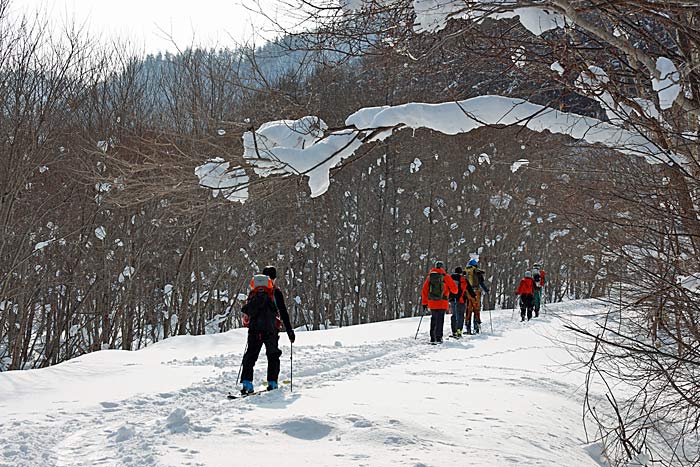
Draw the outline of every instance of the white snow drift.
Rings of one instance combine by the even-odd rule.
[[[483,333],[434,347],[427,344],[428,322],[424,318],[418,340],[413,340],[419,317],[316,332],[298,332],[294,353],[294,388],[284,384],[280,390],[236,401],[226,400],[226,392],[237,388],[235,381],[245,343],[245,329],[222,334],[173,337],[140,351],[102,350],[47,369],[0,373],[0,464],[14,467],[57,466],[165,466],[204,465],[210,467],[252,464],[263,466],[380,466],[557,465],[596,467],[600,446],[587,444],[581,423],[582,384],[585,376],[564,367],[572,358],[557,339],[565,333],[559,317],[600,313],[599,305],[589,301],[550,305],[540,319],[524,324],[511,319],[511,310],[493,311],[493,334],[485,311]],[[283,334],[282,380],[290,377],[290,345]],[[256,367],[255,382],[266,379],[264,353]]]

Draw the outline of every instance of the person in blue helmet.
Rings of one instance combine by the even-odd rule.
[[[467,281],[475,293],[474,296],[469,295],[468,300],[465,322],[467,330],[467,334],[472,334],[472,329],[474,334],[478,334],[480,331],[481,318],[480,320],[481,302],[481,290],[488,293],[489,289],[484,280],[484,271],[478,267],[478,263],[476,259],[471,259],[468,263],[465,269]],[[472,315],[473,317],[473,329],[472,326]]]

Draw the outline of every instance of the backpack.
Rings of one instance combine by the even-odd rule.
[[[271,282],[267,276],[261,275],[255,275],[251,283],[252,289],[249,294],[246,303],[243,307],[242,311],[248,318],[246,326],[252,331],[267,332],[275,332],[279,330],[280,324],[279,314],[274,299],[274,289]],[[244,324],[246,323],[245,317]]]
[[[429,282],[428,299],[432,301],[439,301],[445,299],[444,292],[444,275],[438,272],[431,272],[429,276]]]
[[[455,274],[451,276],[457,285],[458,289],[457,293],[456,294],[450,293],[449,297],[449,301],[453,301],[460,302],[461,297],[464,292],[462,289],[461,276],[460,274]]]
[[[476,292],[479,288],[479,280],[477,271],[477,267],[471,266],[466,268],[467,272],[467,279],[469,283]]]
[[[532,274],[532,278],[534,282],[535,286],[535,287],[539,287],[541,279],[540,272],[538,269],[533,269]]]

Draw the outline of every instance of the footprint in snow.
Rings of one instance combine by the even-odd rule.
[[[299,419],[286,421],[277,427],[285,434],[298,439],[311,440],[319,440],[329,435],[332,430],[331,426],[313,419],[304,417]]]
[[[118,411],[119,409],[119,403],[112,402],[108,402],[104,401],[106,402],[100,402],[100,405],[105,409],[104,412],[109,412]]]
[[[364,419],[359,419],[361,420],[357,420],[353,423],[353,427],[358,428],[368,428],[373,426],[373,424],[371,421]]]

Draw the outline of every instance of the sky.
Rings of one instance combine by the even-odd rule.
[[[106,40],[127,38],[146,53],[153,53],[165,51],[175,52],[194,44],[207,46],[228,47],[255,39],[255,44],[260,45],[263,41],[259,36],[270,37],[270,22],[247,9],[242,0],[124,0],[113,1],[93,0],[15,0],[12,7],[14,15],[41,10],[46,12],[54,26],[59,27],[75,20],[77,24],[84,25],[90,34]],[[254,1],[245,0],[245,5],[254,6]]]

